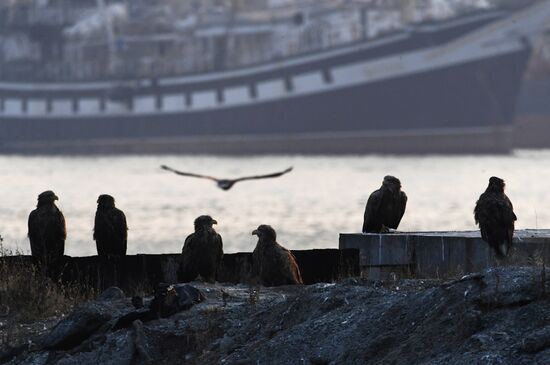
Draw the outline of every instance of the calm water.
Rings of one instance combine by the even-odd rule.
[[[60,198],[58,204],[67,219],[68,236],[65,252],[71,256],[95,254],[95,242],[91,239],[97,196],[103,192],[115,196],[118,207],[125,211],[130,226],[128,253],[163,253],[180,252],[185,237],[192,232],[194,217],[208,213],[218,220],[217,231],[223,236],[225,252],[251,251],[257,240],[249,233],[261,223],[271,224],[278,231],[279,242],[293,249],[338,247],[338,232],[358,232],[361,228],[364,205],[370,192],[378,188],[384,175],[393,174],[399,177],[409,198],[408,207],[399,230],[452,230],[475,229],[472,211],[476,200],[492,175],[501,176],[507,181],[507,191],[519,218],[517,228],[541,228],[550,226],[550,195],[548,191],[550,179],[550,151],[521,151],[509,156],[354,157],[267,157],[235,158],[163,156],[81,158],[59,157],[0,157],[1,200],[0,213],[0,232],[7,247],[30,251],[26,234],[28,213],[35,207],[37,194],[48,189],[54,190]],[[228,177],[271,172],[294,166],[294,172],[277,179],[239,183],[226,192],[220,190],[211,181],[180,177],[160,169],[159,164],[166,164],[182,170]]]

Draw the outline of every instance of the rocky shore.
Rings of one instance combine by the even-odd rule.
[[[28,337],[19,344],[1,349],[0,363],[19,364],[325,364],[550,364],[550,286],[546,279],[549,272],[539,268],[496,268],[449,282],[406,280],[387,283],[371,282],[361,279],[346,279],[338,283],[270,288],[235,285],[190,283],[204,294],[205,299],[159,319],[131,321],[126,327],[116,329],[121,317],[139,311],[120,289],[110,288],[94,300],[76,307],[73,312],[54,325],[57,320],[44,321],[29,329]],[[144,298],[145,309],[150,305],[151,298]]]

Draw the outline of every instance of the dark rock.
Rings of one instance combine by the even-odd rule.
[[[152,359],[148,352],[143,328],[143,324],[140,320],[133,321],[134,341],[135,353],[134,358],[135,362],[142,363],[150,363]]]
[[[231,353],[235,348],[235,340],[230,336],[225,335],[220,341],[219,346],[220,351],[224,353]]]
[[[490,334],[493,339],[497,342],[508,342],[510,339],[510,335],[506,332],[502,331],[499,331],[495,332],[491,332]]]
[[[463,338],[467,338],[471,336],[477,332],[482,328],[482,312],[475,310],[469,310],[464,313],[464,315],[460,324],[460,329],[462,333]]]
[[[197,353],[192,352],[185,355],[185,360],[186,362],[190,362],[194,359],[195,359],[197,355],[195,354]]]
[[[96,300],[87,303],[76,307],[70,315],[58,323],[50,332],[41,339],[40,343],[43,348],[55,350],[70,350],[82,345],[85,347],[93,346],[89,343],[83,343],[95,334],[99,334],[107,332],[113,326],[108,322],[126,312],[129,304],[124,296],[124,293],[119,288],[111,287],[100,294]]]
[[[309,361],[311,365],[328,365],[330,362],[331,361],[321,356],[314,356],[310,358]]]
[[[525,337],[519,347],[521,351],[528,353],[536,353],[549,347],[550,347],[550,326],[543,328],[538,330],[532,333]]]
[[[89,304],[79,307],[65,319],[58,323],[48,335],[46,335],[42,342],[43,347],[47,349],[62,350],[68,350],[80,345],[83,341],[89,337],[104,324],[112,318],[111,315],[105,307],[100,306],[95,303],[89,303]]]
[[[124,293],[120,288],[116,287],[110,287],[102,292],[98,297],[97,300],[100,301],[108,301],[123,300],[127,299]]]
[[[229,365],[254,365],[257,363],[251,359],[248,358],[245,358],[241,359],[235,360],[229,363]]]
[[[534,365],[550,365],[550,350],[546,350],[538,353],[535,357]],[[532,361],[530,365],[534,363]]]
[[[384,334],[377,336],[370,344],[365,354],[365,360],[369,361],[370,359],[378,356],[389,351],[394,344],[398,340],[393,333],[384,333]]]
[[[484,351],[490,348],[494,343],[494,341],[492,337],[485,334],[478,334],[471,337],[469,345],[477,349]]]
[[[8,305],[3,304],[1,305],[0,306],[0,317],[7,317],[9,315],[10,311],[10,309]]]
[[[110,325],[107,323],[102,326],[93,334],[79,345],[71,349],[68,353],[74,354],[82,352],[87,352],[92,351],[97,348],[101,346],[105,343],[107,339],[106,332],[110,329]]]
[[[497,269],[491,269],[486,272],[483,278],[482,290],[479,297],[478,303],[483,307],[492,308],[506,307],[525,304],[533,301],[541,297],[540,287],[537,282],[540,275],[540,271],[527,268],[516,268],[515,270]],[[522,275],[518,275],[520,271]]]
[[[140,309],[144,306],[143,299],[143,298],[139,296],[135,296],[133,297],[132,298],[132,303],[135,309]]]
[[[505,364],[505,361],[501,355],[497,354],[487,354],[482,356],[480,360],[478,361],[478,365],[496,365]]]
[[[92,351],[85,351],[66,354],[60,359],[56,361],[51,361],[47,364],[64,365],[79,365],[90,364],[113,365],[145,364],[145,362],[136,358],[136,351],[135,347],[134,336],[131,331],[125,331],[114,334],[110,333],[106,340],[101,347],[97,348]]]
[[[68,351],[27,350],[12,361],[13,364],[44,364],[51,354],[48,364],[125,364],[153,362],[159,363],[232,364],[236,363],[285,364],[303,363],[336,364],[455,364],[460,365],[491,364],[550,364],[549,326],[550,314],[548,298],[541,294],[540,269],[508,268],[494,270],[443,286],[439,282],[429,286],[414,281],[376,288],[366,283],[359,285],[337,284],[294,287],[262,288],[255,306],[248,305],[250,290],[246,285],[208,285],[198,284],[197,288],[163,285],[158,288],[156,297],[149,303],[149,297],[141,311],[134,311],[129,301],[95,301],[85,305],[110,314],[112,318],[96,330],[79,345]],[[126,328],[116,331],[104,330],[128,312],[143,316],[146,312],[152,320],[142,325],[132,320]],[[198,288],[209,294],[208,305],[199,305],[183,310],[204,297]],[[232,298],[225,306],[222,289]]]
[[[28,349],[29,345],[27,344],[23,344],[25,345],[14,346],[16,347],[7,346],[3,349],[0,350],[0,364],[3,364],[11,360],[21,354]]]
[[[345,304],[345,299],[341,297],[328,297],[324,299],[320,305],[320,309],[323,311],[330,311],[340,307]]]

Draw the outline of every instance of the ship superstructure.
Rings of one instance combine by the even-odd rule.
[[[79,75],[69,73],[73,81],[0,81],[0,142],[5,151],[87,150],[227,153],[271,152],[331,153],[403,151],[483,152],[504,151],[510,148],[509,137],[520,82],[531,51],[530,37],[538,32],[550,16],[550,2],[539,2],[513,12],[492,8],[473,10],[449,17],[432,15],[420,22],[405,23],[403,19],[417,16],[417,10],[399,8],[389,9],[382,22],[354,2],[342,1],[321,5],[309,12],[284,7],[271,13],[268,22],[264,10],[246,12],[246,19],[236,13],[219,12],[220,19],[209,19],[198,10],[201,19],[185,18],[178,23],[178,32],[192,32],[189,54],[205,54],[199,65],[182,59],[177,70],[156,63],[158,59],[174,60],[172,48],[158,46],[171,39],[165,30],[149,36],[155,38],[136,48],[136,52],[147,44],[154,45],[163,57],[152,57],[149,65],[136,55],[137,66],[127,61],[125,45],[99,42],[104,60],[90,63],[101,66],[99,70],[84,72],[87,57],[83,57]],[[91,12],[89,17],[62,29],[72,37],[82,37],[80,28],[90,32],[101,31]],[[101,11],[115,33],[126,13],[112,4],[103,4]],[[278,39],[283,30],[296,33],[296,42]],[[263,42],[281,45],[264,49],[251,45]],[[343,28],[326,26],[327,19],[347,25]],[[37,72],[43,80],[51,79],[52,73]],[[295,46],[306,36],[308,48]],[[318,31],[324,28],[340,29],[338,33]],[[142,35],[136,35],[135,42],[143,42]],[[155,28],[155,21],[143,26]],[[255,49],[252,56],[243,50]],[[130,34],[123,41],[130,44]]]

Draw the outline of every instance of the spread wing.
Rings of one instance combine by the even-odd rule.
[[[192,173],[184,172],[177,170],[165,165],[161,165],[160,167],[165,170],[170,171],[178,175],[182,176],[200,178],[212,180],[217,182],[219,179],[216,178],[211,176],[198,174]]]
[[[238,178],[233,180],[233,182],[236,182],[248,180],[262,179],[269,178],[276,178],[288,173],[293,170],[293,167],[289,167],[283,171],[279,172],[262,175],[250,176]]]

